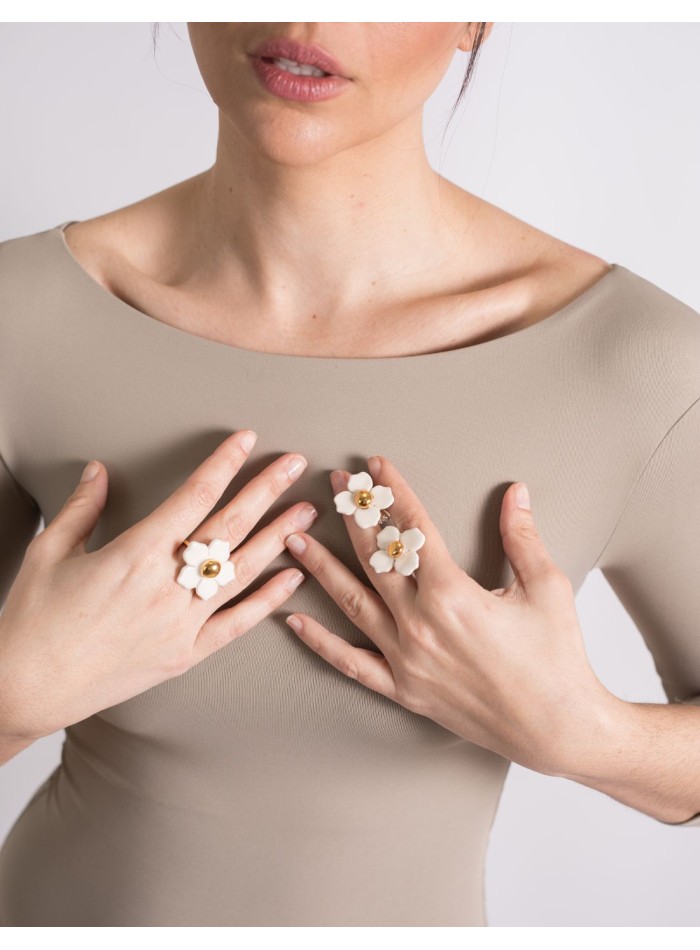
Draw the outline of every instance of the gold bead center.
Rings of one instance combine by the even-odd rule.
[[[212,559],[210,559],[203,562],[200,567],[200,572],[202,576],[211,578],[212,577],[216,577],[219,573],[221,569],[221,563]]]
[[[367,490],[360,490],[355,493],[354,500],[355,504],[358,508],[365,509],[369,508],[372,504],[373,496],[371,492]]]
[[[397,558],[404,553],[404,545],[399,539],[390,543],[387,548],[387,552],[391,558]]]

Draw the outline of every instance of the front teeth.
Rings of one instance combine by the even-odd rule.
[[[280,68],[297,75],[314,76],[323,76],[328,74],[314,66],[307,64],[300,64],[295,61],[284,58],[274,58],[273,63]]]

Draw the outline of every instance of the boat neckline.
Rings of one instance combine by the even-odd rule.
[[[246,348],[193,333],[153,317],[126,302],[108,290],[86,271],[71,251],[64,234],[65,229],[71,224],[80,223],[79,218],[61,222],[48,231],[58,237],[60,246],[71,264],[74,272],[94,295],[113,308],[120,309],[133,319],[145,322],[151,327],[172,336],[195,341],[195,345],[213,347],[262,361],[312,362],[320,365],[324,363],[371,364],[398,364],[405,361],[411,363],[436,361],[441,362],[459,358],[468,353],[475,355],[494,352],[498,348],[508,348],[519,342],[530,340],[559,325],[569,316],[576,313],[610,284],[612,278],[627,270],[623,265],[613,262],[606,273],[581,293],[549,315],[518,330],[478,343],[436,351],[392,356],[361,357],[279,353]]]

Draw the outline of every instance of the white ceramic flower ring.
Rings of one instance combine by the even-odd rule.
[[[187,589],[194,590],[200,598],[206,600],[213,596],[223,586],[233,580],[235,575],[233,562],[229,561],[230,545],[228,541],[214,538],[209,544],[195,541],[190,541],[182,554],[186,565],[181,568],[176,582]]]
[[[373,485],[371,474],[362,471],[350,475],[347,484],[347,489],[338,493],[333,497],[337,512],[346,515],[353,515],[357,525],[362,528],[367,528],[375,526],[379,523],[381,516],[381,510],[389,507],[395,501],[391,488],[379,485]]]
[[[401,532],[395,525],[388,525],[379,532],[376,537],[378,548],[370,557],[369,562],[377,573],[384,573],[394,569],[399,573],[406,576],[410,575],[419,567],[419,557],[416,552],[422,547],[425,541],[425,536],[416,526]]]

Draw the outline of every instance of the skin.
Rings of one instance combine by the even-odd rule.
[[[95,280],[142,312],[192,333],[253,350],[326,356],[396,356],[468,345],[516,331],[555,312],[606,274],[610,264],[527,224],[442,178],[427,162],[422,140],[422,109],[456,52],[470,50],[476,23],[189,23],[188,30],[202,78],[218,110],[219,130],[215,161],[208,170],[120,210],[70,226],[64,235],[76,259]],[[377,481],[395,490],[392,518],[401,530],[416,525],[427,535],[414,576],[377,575],[367,563],[379,529],[358,529],[350,516],[342,516],[373,587],[362,584],[296,521],[300,504],[243,544],[243,539],[285,486],[284,456],[250,482],[214,520],[200,524],[243,461],[235,434],[161,508],[102,549],[87,555],[83,546],[107,497],[107,471],[80,487],[57,518],[31,544],[0,621],[0,691],[7,758],[29,742],[178,674],[256,624],[289,595],[286,570],[235,607],[217,611],[235,592],[233,585],[205,603],[172,582],[180,539],[230,538],[233,560],[246,587],[294,535],[307,542],[304,552],[291,552],[382,652],[380,657],[352,646],[303,614],[299,638],[345,674],[473,741],[531,768],[584,782],[664,821],[683,821],[698,810],[683,757],[697,725],[693,709],[624,703],[601,686],[587,661],[570,582],[549,557],[530,511],[516,507],[514,484],[503,495],[500,523],[503,547],[516,575],[511,587],[487,592],[455,564],[425,509],[390,460],[381,455]],[[341,62],[353,83],[340,97],[317,103],[287,102],[259,87],[245,53],[262,39],[281,34],[324,47]],[[61,691],[46,689],[58,667]],[[154,636],[143,642],[144,616]],[[346,472],[332,486],[342,491]]]
[[[213,516],[209,514],[250,454],[242,442],[246,429],[226,438],[174,492],[150,514],[98,550],[87,553],[84,547],[107,500],[107,472],[102,464],[93,480],[81,481],[51,523],[31,541],[0,616],[0,713],[6,758],[28,743],[131,697],[186,670],[256,624],[293,592],[289,584],[304,575],[295,568],[285,568],[233,608],[219,609],[248,585],[284,548],[284,540],[296,527],[309,526],[315,517],[301,501],[242,543],[269,507],[302,474],[303,465],[290,474],[288,465],[301,457],[290,452],[278,458],[244,486],[234,499]],[[181,540],[230,539],[236,578],[205,601],[173,581],[183,564]],[[143,638],[144,624],[151,634]]]

